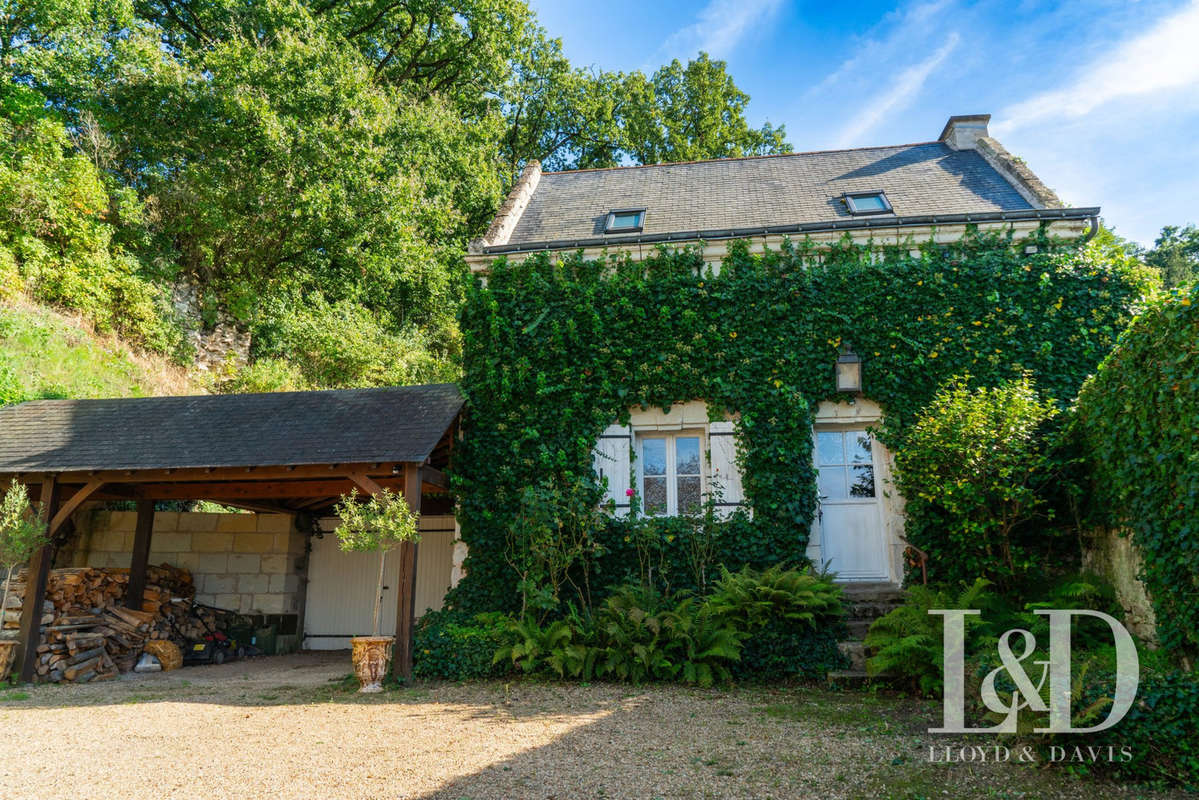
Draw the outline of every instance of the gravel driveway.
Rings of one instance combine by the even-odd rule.
[[[671,687],[484,682],[467,684],[425,683],[375,696],[358,695],[347,687],[347,654],[304,654],[123,679],[100,685],[50,686],[0,691],[0,798],[29,798],[697,798],[1168,797],[1172,795],[1082,781],[1055,769],[999,764],[951,765],[928,763],[928,726],[938,712],[931,704],[885,696],[806,689],[703,690]]]

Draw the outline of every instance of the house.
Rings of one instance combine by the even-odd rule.
[[[660,247],[699,246],[704,260],[717,269],[733,240],[748,241],[751,253],[780,247],[786,238],[808,238],[818,246],[849,237],[860,243],[952,242],[969,229],[1011,231],[1017,239],[1047,228],[1050,235],[1072,240],[1097,231],[1099,208],[1067,208],[1025,165],[988,134],[989,115],[952,116],[934,142],[705,161],[543,173],[537,161],[528,164],[484,237],[472,243],[466,261],[484,279],[498,258],[517,263],[536,253],[624,254],[638,261]],[[886,411],[854,382],[860,367],[853,352],[845,352],[838,366],[842,402],[822,401],[814,417],[814,462],[819,503],[806,553],[816,563],[829,565],[845,581],[899,583],[904,574],[903,501],[888,486],[893,457],[870,432]],[[704,400],[682,397],[671,409],[629,407],[627,423],[614,420],[595,443],[594,468],[607,481],[608,503],[617,515],[628,514],[632,497],[649,516],[674,516],[719,488],[718,504],[728,511],[745,504],[737,456],[737,418],[712,419]]]

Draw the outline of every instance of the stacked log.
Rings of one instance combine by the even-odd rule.
[[[36,672],[39,680],[52,682],[65,681],[80,683],[113,678],[133,669],[148,639],[178,639],[171,618],[177,615],[182,621],[192,615],[194,587],[190,573],[186,570],[164,564],[149,567],[141,610],[128,609],[123,605],[129,581],[129,569],[73,568],[53,570],[49,576],[42,617],[43,639],[37,650]],[[25,574],[14,576],[3,620],[3,628],[18,629],[25,588]],[[189,631],[200,624],[185,624]]]

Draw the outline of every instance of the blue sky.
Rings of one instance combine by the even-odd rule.
[[[991,134],[1022,159],[1071,206],[1102,205],[1104,218],[1123,235],[1150,245],[1163,224],[1199,223],[1199,0],[1104,2],[1100,0],[1054,3],[1026,0],[894,2],[811,2],[803,0],[727,0],[650,2],[630,0],[533,0],[539,18],[577,66],[648,71],[676,56],[684,60],[702,49],[726,61],[738,85],[751,96],[750,122],[785,123],[789,140],[798,151],[934,140],[951,114],[991,113]]]

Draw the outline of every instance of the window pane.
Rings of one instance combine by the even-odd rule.
[[[677,482],[677,493],[678,513],[683,514],[689,514],[699,512],[701,504],[701,477],[678,477]]]
[[[665,477],[646,477],[643,482],[643,502],[644,512],[649,515],[661,515],[667,512],[667,483]]]
[[[648,438],[642,440],[643,475],[666,475],[666,440],[659,438]]]
[[[867,498],[875,496],[875,486],[874,471],[872,466],[851,466],[852,484],[850,488],[850,496],[860,498]]]
[[[821,465],[832,464],[845,464],[842,433],[838,431],[818,431],[816,435],[817,463]]]
[[[698,437],[677,437],[675,441],[676,445],[676,475],[700,475],[700,441]]]
[[[821,468],[818,472],[818,491],[822,497],[831,500],[842,500],[848,497],[845,471],[842,467]]]
[[[868,432],[862,431],[849,432],[848,438],[851,439],[849,443],[852,450],[852,463],[857,464],[872,464],[872,459],[871,438]]]
[[[868,211],[878,211],[885,210],[886,207],[880,195],[863,195],[850,198],[855,210],[859,212]]]
[[[633,212],[629,213],[620,213],[612,215],[612,222],[610,227],[613,229],[624,228],[638,227],[640,222],[640,212]]]

